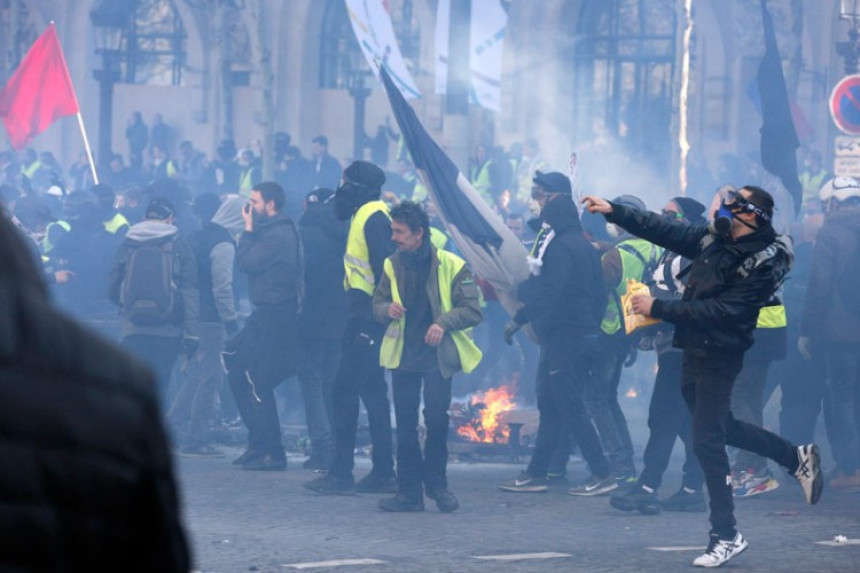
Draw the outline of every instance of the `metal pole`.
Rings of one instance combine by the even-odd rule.
[[[365,129],[365,119],[366,101],[370,94],[370,89],[364,86],[364,78],[360,70],[355,70],[354,84],[350,89],[350,93],[354,100],[354,129],[353,160],[360,160],[364,158],[364,154],[366,134]]]
[[[115,81],[112,57],[107,51],[102,51],[102,69],[95,72],[95,79],[100,83],[99,116],[99,136],[98,155],[97,159],[99,168],[103,173],[109,169],[110,158],[112,154],[112,123],[113,101],[113,90]]]

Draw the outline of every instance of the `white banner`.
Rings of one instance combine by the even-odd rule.
[[[500,87],[502,71],[503,41],[506,33],[507,13],[500,0],[473,0],[472,7],[470,34],[470,61],[471,79],[470,102],[485,108],[500,111],[501,105],[501,91]]]
[[[435,94],[446,94],[447,90],[448,68],[448,58],[450,27],[450,14],[451,0],[439,0],[437,11],[435,38],[435,49],[436,53],[435,62]]]
[[[379,67],[384,61],[392,79],[405,98],[419,98],[420,94],[405,64],[397,43],[390,16],[383,5],[381,0],[345,0],[346,6],[352,27],[362,51],[368,63],[378,78],[379,74]]]

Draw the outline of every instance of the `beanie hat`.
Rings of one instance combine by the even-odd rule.
[[[540,187],[548,193],[566,194],[571,195],[572,190],[569,178],[563,174],[558,172],[543,173],[537,169],[532,180],[534,184]]]
[[[679,208],[684,216],[687,220],[694,223],[699,222],[703,219],[703,214],[705,210],[705,206],[701,203],[691,198],[678,196],[680,197],[674,197],[672,200]]]
[[[372,189],[379,190],[386,181],[386,177],[382,169],[373,163],[361,160],[356,160],[344,170],[343,174],[345,179],[353,183],[365,186]]]
[[[161,197],[155,197],[148,204],[145,211],[145,219],[150,220],[156,220],[163,221],[174,215],[175,211],[172,203],[168,199]]]
[[[622,205],[634,208],[639,210],[646,211],[647,207],[642,200],[635,196],[627,194],[621,195],[613,199],[611,202],[615,204]]]

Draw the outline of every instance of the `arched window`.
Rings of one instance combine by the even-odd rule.
[[[183,84],[182,73],[186,58],[186,33],[181,19],[171,0],[138,0],[134,16],[127,35],[125,81],[129,83],[179,86]]]
[[[672,85],[675,58],[676,26],[675,0],[589,0],[583,5],[579,15],[578,40],[575,52],[574,97],[576,133],[587,134],[609,133],[619,140],[632,156],[644,159],[659,167],[667,166],[671,149],[669,134],[672,105]]]

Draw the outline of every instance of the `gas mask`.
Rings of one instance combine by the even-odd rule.
[[[727,204],[725,199],[723,199],[713,219],[709,225],[709,229],[712,234],[723,235],[727,235],[730,231],[732,227],[732,222],[734,218],[734,213],[732,212],[731,205]]]
[[[616,239],[621,236],[624,232],[621,227],[613,223],[605,223],[605,229],[607,233],[612,239]]]

